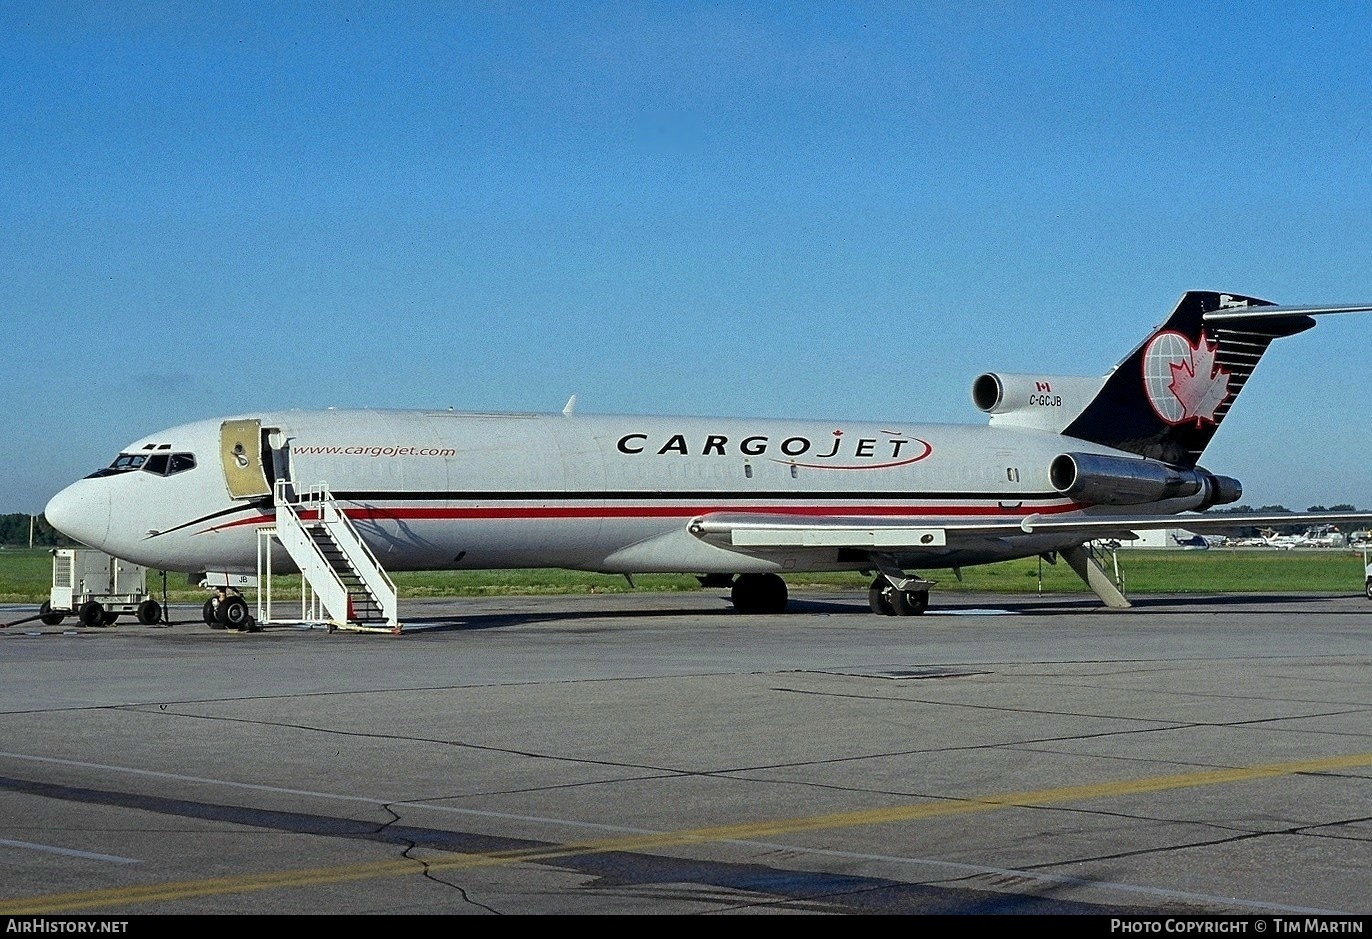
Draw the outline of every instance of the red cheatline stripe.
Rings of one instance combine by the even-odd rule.
[[[382,521],[389,520],[572,519],[595,518],[689,518],[714,513],[799,516],[804,517],[875,517],[933,516],[982,517],[993,519],[1034,514],[1056,514],[1078,510],[1086,504],[1073,502],[1061,505],[1006,508],[979,506],[808,505],[746,506],[697,505],[693,506],[588,506],[464,507],[450,508],[416,507],[346,509],[345,514],[353,520]],[[211,531],[275,523],[275,516],[260,515],[207,529]],[[313,513],[301,513],[302,520],[313,521]]]

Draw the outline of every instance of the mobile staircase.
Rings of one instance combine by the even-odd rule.
[[[274,490],[276,525],[260,529],[258,557],[259,594],[259,622],[272,623],[323,624],[330,629],[396,633],[403,631],[398,619],[396,587],[324,483],[298,493],[287,480],[279,480]],[[300,620],[274,620],[272,612],[272,542],[280,543],[302,575]]]

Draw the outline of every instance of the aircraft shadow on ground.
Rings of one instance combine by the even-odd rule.
[[[737,616],[727,597],[720,596],[711,601],[704,595],[695,595],[695,604],[686,601],[694,595],[684,594],[681,608],[536,611],[532,610],[456,613],[433,616],[401,616],[405,626],[417,632],[459,632],[506,628],[552,622],[573,623],[594,621],[665,620],[684,618],[728,618]],[[1362,593],[1342,594],[1259,594],[1159,595],[1130,597],[1134,608],[1116,613],[1124,623],[1131,616],[1214,609],[1262,614],[1279,608],[1283,613],[1329,612],[1308,607],[1334,600],[1363,601]],[[974,616],[983,610],[988,614],[1050,615],[1056,613],[1100,613],[1108,611],[1095,597],[1075,595],[1030,595],[936,594],[927,619],[936,620],[947,614]],[[856,592],[850,597],[792,595],[785,615],[848,615],[868,612],[865,594]],[[180,616],[153,628],[206,626],[200,616]],[[1337,612],[1341,615],[1372,614],[1372,602],[1361,602]],[[5,625],[18,627],[37,617],[19,615]],[[68,630],[79,627],[73,620],[61,625]],[[913,617],[901,621],[917,625],[923,618]],[[104,630],[81,628],[84,633]],[[267,626],[270,630],[294,626]]]
[[[719,607],[687,606],[677,609],[639,609],[538,611],[507,611],[404,618],[406,626],[422,632],[463,632],[551,623],[613,622],[635,620],[664,620],[707,617],[725,619],[738,616],[726,598],[720,598]],[[1039,615],[1058,613],[1101,613],[1110,611],[1095,597],[1062,596],[1022,597],[951,595],[943,604],[936,601],[927,617],[879,618],[881,622],[900,621],[911,625],[939,619],[941,614],[977,615],[980,610],[989,615],[1010,614]],[[1249,612],[1259,615],[1280,607],[1284,613],[1301,612],[1301,607],[1334,599],[1354,599],[1361,595],[1241,594],[1204,596],[1154,596],[1131,598],[1133,609],[1117,612],[1122,624],[1131,615],[1203,610],[1209,608],[1232,610],[1250,606]],[[800,615],[840,615],[869,613],[865,596],[857,594],[851,599],[792,597],[784,617]],[[1360,613],[1372,614],[1372,602],[1364,608],[1338,611],[1341,615]]]

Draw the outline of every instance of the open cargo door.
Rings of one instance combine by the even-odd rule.
[[[220,442],[221,463],[230,496],[235,499],[258,498],[271,495],[272,489],[263,460],[263,437],[260,420],[254,419],[224,421],[221,425]]]

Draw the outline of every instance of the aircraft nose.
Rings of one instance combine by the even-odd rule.
[[[111,498],[107,487],[90,480],[82,480],[60,491],[48,503],[44,511],[45,518],[52,526],[65,535],[87,546],[101,548],[107,539],[110,522]]]

